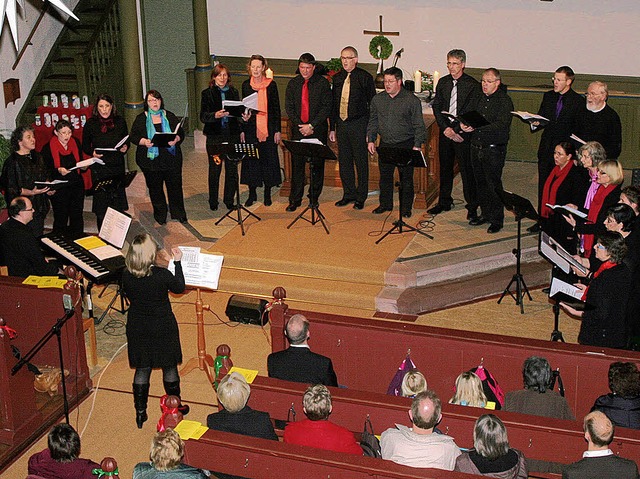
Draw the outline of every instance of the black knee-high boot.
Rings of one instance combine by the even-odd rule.
[[[265,185],[264,190],[264,205],[266,206],[270,206],[272,205],[271,192],[271,187],[266,187]]]
[[[133,383],[133,389],[134,403],[136,411],[136,423],[138,428],[141,429],[144,423],[148,418],[147,411],[146,413],[148,398],[150,384],[139,384]]]
[[[245,206],[248,207],[252,206],[257,199],[257,188],[255,187],[249,187],[249,194],[248,198],[245,203]]]
[[[167,381],[163,381],[165,391],[167,395],[172,395],[181,398],[180,393],[181,392],[180,387],[180,381],[173,381],[171,382]],[[188,414],[190,410],[189,405],[182,404],[178,409],[182,414],[184,416]]]

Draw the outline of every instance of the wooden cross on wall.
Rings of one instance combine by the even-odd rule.
[[[387,32],[383,31],[383,17],[381,14],[379,17],[379,31],[365,30],[363,32],[364,34],[371,35],[395,36],[399,36],[401,32]]]

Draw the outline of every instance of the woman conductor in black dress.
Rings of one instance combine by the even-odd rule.
[[[105,165],[95,164],[91,166],[91,173],[94,189],[92,211],[96,214],[98,229],[100,229],[108,207],[124,213],[129,208],[124,184],[125,166],[125,156],[130,142],[126,141],[116,150],[103,150],[107,148],[112,149],[123,139],[128,135],[128,128],[124,118],[116,114],[116,109],[113,98],[109,95],[104,93],[98,95],[94,104],[93,115],[87,122],[83,130],[83,139],[82,144],[84,153],[102,160]],[[112,181],[101,185],[106,180]]]
[[[154,265],[159,254],[157,245],[149,235],[142,234],[135,237],[126,257],[126,267],[122,279],[124,291],[130,302],[126,331],[128,343],[128,354],[130,367],[135,368],[133,391],[137,425],[139,429],[148,418],[146,411],[150,376],[153,368],[162,368],[164,388],[168,395],[180,396],[180,381],[177,365],[182,362],[182,353],[180,344],[178,324],[171,308],[168,292],[182,293],[186,287],[181,264],[182,252],[177,248],[172,249],[175,266],[175,275],[165,268]],[[180,411],[185,415],[188,411],[188,405]]]

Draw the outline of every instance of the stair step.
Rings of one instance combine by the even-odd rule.
[[[40,87],[45,91],[52,92],[61,91],[69,96],[69,92],[75,92],[72,94],[77,94],[78,90],[78,83],[76,75],[53,75],[41,80]]]
[[[75,75],[76,67],[74,59],[66,57],[53,60],[49,65],[49,75]]]

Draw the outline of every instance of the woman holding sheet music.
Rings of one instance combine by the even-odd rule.
[[[168,210],[172,219],[185,223],[188,221],[184,205],[182,182],[182,167],[183,159],[180,145],[184,139],[185,135],[179,120],[172,112],[165,110],[162,95],[156,90],[150,90],[145,96],[144,112],[137,116],[130,131],[130,141],[138,146],[136,150],[136,163],[143,172],[153,207],[154,218],[158,224],[162,225],[166,224]],[[170,134],[176,131],[176,135],[171,135],[173,139],[164,146],[154,145],[153,138],[157,132]],[[167,189],[168,203],[164,192],[164,185]]]
[[[559,304],[570,314],[582,320],[578,341],[580,344],[605,347],[620,348],[626,348],[628,340],[628,332],[626,322],[626,313],[629,294],[632,288],[632,280],[630,271],[623,262],[627,249],[623,237],[617,232],[606,231],[597,235],[597,240],[594,247],[595,254],[601,265],[593,274],[589,285],[575,284],[583,291],[582,300],[592,308],[580,311],[564,303]]]
[[[554,151],[554,158],[555,166],[544,183],[542,194],[540,217],[543,230],[571,254],[575,254],[577,250],[577,239],[574,230],[564,219],[561,213],[557,213],[547,205],[581,204],[584,200],[589,184],[589,179],[585,170],[575,165],[575,149],[572,143],[563,141],[556,145]]]
[[[129,148],[128,129],[125,119],[117,114],[113,98],[109,95],[104,93],[98,95],[94,103],[93,116],[89,118],[83,130],[83,150],[86,155],[100,158],[105,165],[95,164],[91,166],[91,175],[94,188],[92,210],[96,215],[98,227],[100,229],[108,207],[124,213],[128,208],[124,179],[125,171],[125,154]],[[126,140],[116,149],[115,147],[124,139]]]
[[[65,120],[59,120],[54,129],[54,135],[48,143],[42,148],[42,154],[48,167],[52,172],[52,179],[68,182],[61,186],[51,198],[51,202],[53,209],[53,233],[74,236],[82,235],[84,228],[83,216],[84,196],[84,183],[79,170],[74,168],[78,162],[82,160],[82,150],[80,142],[74,137],[71,123]]]
[[[240,132],[239,119],[224,109],[222,102],[226,100],[239,100],[239,93],[231,84],[231,78],[227,67],[220,63],[213,68],[208,89],[202,91],[201,98],[201,109],[200,118],[204,125],[203,133],[206,137],[206,145],[209,167],[208,172],[209,204],[211,211],[217,211],[219,203],[219,183],[223,162],[225,170],[224,191],[223,201],[228,209],[233,209],[235,202],[235,195],[237,184],[237,165],[225,162],[225,155],[219,153],[218,146],[222,143],[240,143]]]
[[[271,189],[282,184],[278,148],[281,137],[281,116],[279,96],[277,86],[274,80],[266,77],[267,61],[262,55],[251,55],[248,67],[250,78],[244,81],[242,85],[242,94],[243,98],[255,93],[258,94],[258,111],[245,116],[246,124],[243,128],[243,140],[249,143],[257,143],[259,159],[251,158],[243,162],[241,173],[241,182],[249,186],[249,197],[244,206],[251,206],[257,199],[257,188],[264,185],[264,206],[272,205]]]
[[[50,179],[50,171],[46,166],[41,155],[36,151],[36,140],[33,128],[26,126],[20,126],[13,131],[10,138],[12,152],[3,164],[2,173],[2,181],[0,186],[4,191],[4,196],[8,206],[16,196],[28,196],[34,209],[33,218],[28,224],[36,237],[42,236],[44,228],[44,220],[50,208],[48,196],[54,193],[47,187],[38,187],[34,181],[46,181]]]

